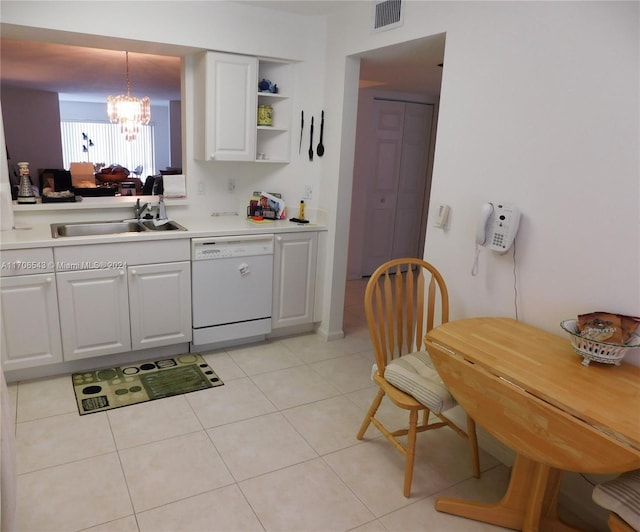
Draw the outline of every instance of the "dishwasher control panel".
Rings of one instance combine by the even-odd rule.
[[[271,235],[255,235],[223,237],[196,238],[192,239],[192,260],[210,260],[237,257],[241,257],[261,255],[271,255],[274,251],[274,237]]]

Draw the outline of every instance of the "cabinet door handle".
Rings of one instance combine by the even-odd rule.
[[[46,279],[46,283],[52,283],[53,281],[54,280],[50,277],[47,277]]]
[[[215,158],[215,153],[212,153],[210,156],[210,160],[214,160]]]
[[[120,272],[119,272],[121,276],[125,275],[125,271],[124,270],[120,270]],[[136,270],[131,270],[132,275],[136,275]]]
[[[282,237],[281,236],[277,236],[276,239],[278,241],[282,241]]]

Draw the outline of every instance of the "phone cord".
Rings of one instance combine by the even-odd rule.
[[[472,276],[477,276],[479,269],[479,263],[480,247],[476,242],[475,249],[475,257],[471,273]]]

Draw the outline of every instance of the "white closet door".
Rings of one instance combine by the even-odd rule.
[[[363,275],[369,275],[381,264],[391,257],[394,232],[398,184],[402,151],[402,139],[404,123],[404,104],[400,102],[377,100],[374,105],[374,116],[375,132],[371,154],[374,160],[373,171],[369,177],[366,206],[366,226],[364,238]]]
[[[430,140],[430,128],[433,111],[433,106],[420,104],[406,103],[405,108],[402,148],[397,193],[397,198],[391,258],[410,257],[417,257],[420,244],[419,239],[421,235],[421,221],[423,213],[428,208],[425,204],[425,195],[427,171],[428,148]]]
[[[371,155],[374,159],[373,171],[369,177],[366,207],[366,224],[362,268],[362,275],[369,275],[381,264],[393,258],[409,256],[418,257],[421,221],[423,216],[427,176],[427,163],[433,106],[398,101],[376,100],[374,104],[374,117],[375,131]]]

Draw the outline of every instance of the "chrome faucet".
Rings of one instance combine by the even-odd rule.
[[[138,198],[134,207],[136,220],[140,220],[142,216],[143,213],[149,208],[150,208],[150,204],[148,202],[142,205],[141,206],[140,199]]]
[[[161,220],[163,221],[168,219],[167,218],[166,207],[164,202],[163,195],[159,195],[158,211],[156,217],[156,219]]]

